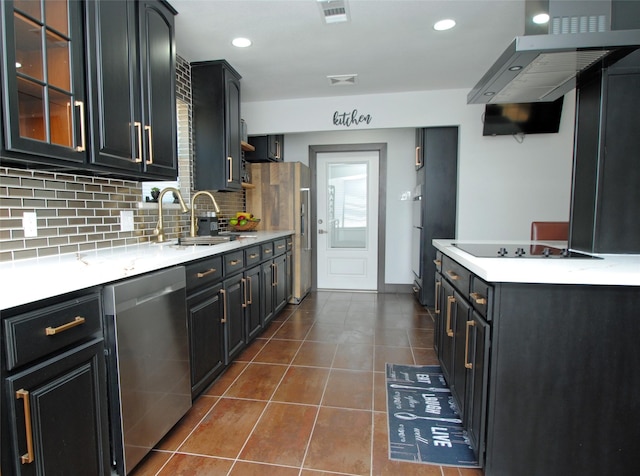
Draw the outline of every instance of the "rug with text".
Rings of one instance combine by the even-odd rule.
[[[409,461],[433,464],[474,468],[480,467],[461,421],[453,398],[442,373],[440,366],[436,365],[427,366],[399,365],[386,363],[387,402],[389,438],[389,458],[393,460]]]

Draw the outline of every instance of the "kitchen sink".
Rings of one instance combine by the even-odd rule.
[[[218,235],[219,236],[206,236],[186,237],[182,237],[178,239],[178,244],[183,246],[192,245],[213,245],[225,243],[236,239],[237,237],[233,235],[226,235],[222,236]]]

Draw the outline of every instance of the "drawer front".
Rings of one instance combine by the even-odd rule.
[[[280,240],[276,240],[274,243],[274,256],[280,255],[286,252],[287,248],[286,243],[286,239],[282,239]]]
[[[244,250],[246,266],[250,266],[259,263],[261,260],[261,246],[257,245]]]
[[[224,257],[224,271],[225,277],[242,270],[244,267],[244,250],[240,250],[230,253],[226,254]]]
[[[493,297],[493,287],[473,274],[471,282],[471,288],[469,296],[471,302],[474,308],[479,313],[487,320],[491,320]]]
[[[471,273],[465,268],[448,257],[443,255],[442,260],[442,274],[463,296],[468,297],[470,288],[470,281]]]
[[[267,259],[272,258],[274,255],[274,245],[273,241],[268,243],[263,243],[261,246],[262,258]]]
[[[202,260],[189,264],[185,267],[186,271],[186,279],[187,293],[204,285],[210,284],[220,280],[222,277],[222,257],[218,256]]]
[[[287,250],[288,252],[293,250],[293,239],[292,237],[288,237],[287,239],[286,237],[286,242]]]
[[[7,366],[8,370],[22,365],[49,354],[101,332],[102,311],[100,293],[94,293],[47,307],[31,312],[19,315],[3,320],[7,352]]]

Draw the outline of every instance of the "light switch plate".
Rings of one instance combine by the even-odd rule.
[[[25,237],[37,237],[37,216],[36,212],[23,212],[22,223]]]
[[[134,231],[134,222],[133,211],[129,210],[121,210],[120,213],[120,223],[121,231]]]

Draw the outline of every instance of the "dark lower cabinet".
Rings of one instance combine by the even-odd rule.
[[[267,325],[275,315],[273,285],[273,261],[269,261],[262,264],[262,273],[261,277],[262,285],[262,297],[261,295],[263,314],[263,325]]]
[[[238,274],[223,281],[222,293],[224,298],[223,319],[225,327],[225,365],[227,365],[243,350],[246,345],[246,330],[244,312],[244,295],[243,274]]]
[[[286,254],[283,254],[274,258],[273,265],[274,280],[273,282],[274,304],[274,311],[277,315],[288,303],[287,281],[287,258]]]
[[[224,343],[223,305],[221,292],[223,284],[219,283],[187,297],[187,303],[190,345],[190,352],[192,399],[199,395],[221,373],[225,366]]]
[[[441,323],[439,330],[440,336],[440,345],[438,355],[445,378],[450,386],[453,378],[454,358],[454,329],[456,325],[455,303],[454,290],[451,284],[443,279],[441,290],[441,294],[443,306],[441,313],[442,314]]]
[[[264,282],[261,278],[262,270],[259,265],[245,272],[244,281],[245,306],[246,326],[247,334],[246,341],[249,342],[259,335],[263,328],[262,308],[261,295],[262,295],[261,288]]]
[[[66,475],[77,474],[110,475],[105,363],[103,339],[95,339],[7,378],[3,406],[7,407],[9,426],[9,441],[3,440],[3,446],[11,447],[10,461],[2,461],[2,473],[9,475]]]
[[[465,409],[466,407],[465,423],[468,435],[472,445],[476,450],[481,466],[484,462],[486,423],[487,393],[489,366],[490,332],[490,325],[475,311],[471,311],[470,318],[466,325],[467,340],[465,344],[466,353],[465,366],[467,370],[466,394]]]

